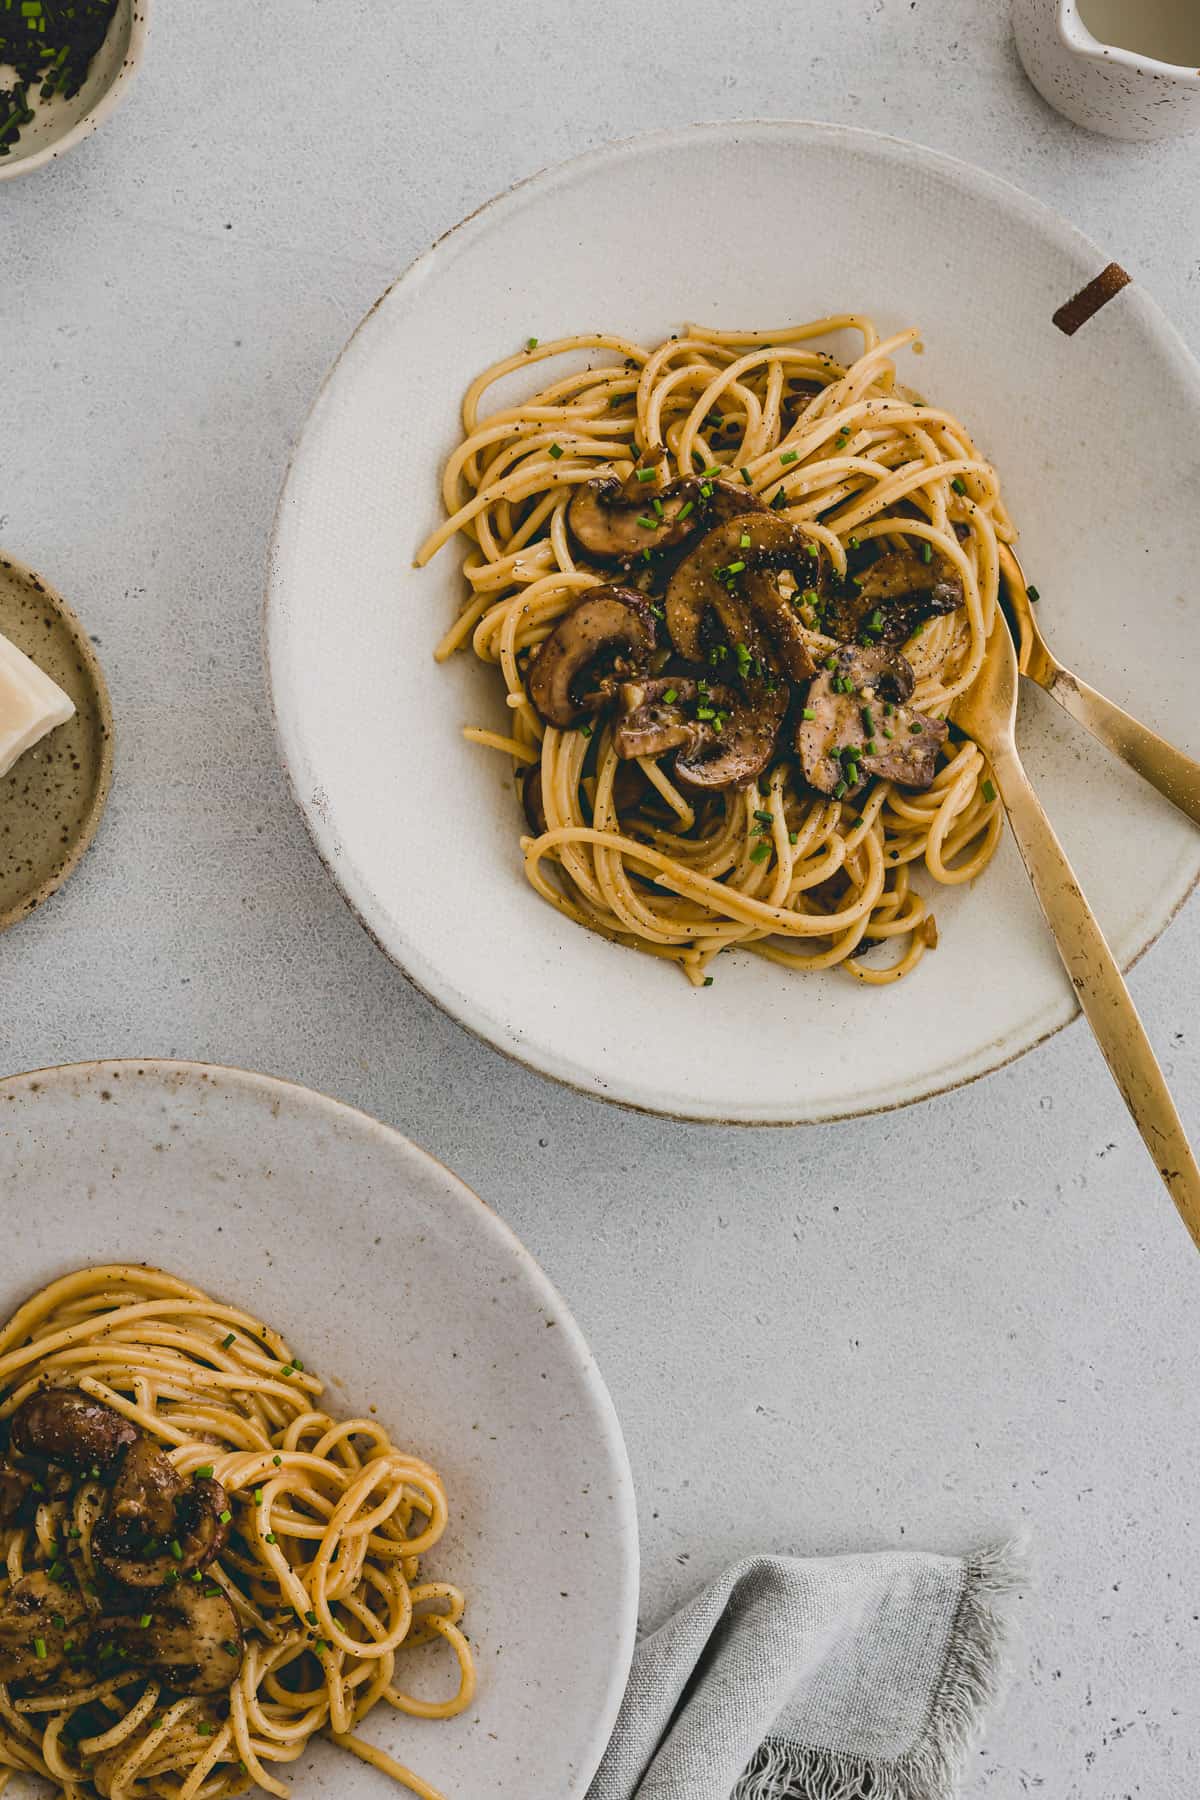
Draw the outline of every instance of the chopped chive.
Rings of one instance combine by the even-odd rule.
[[[139,1621],[139,1626],[144,1629],[148,1628],[152,1622],[152,1615],[147,1613],[140,1616]]]
[[[711,499],[713,492],[713,488],[711,482],[703,482],[700,490],[702,498],[707,499]]]
[[[183,1557],[183,1551],[182,1546],[178,1539],[173,1539],[170,1544],[170,1553],[175,1561],[181,1561]]]
[[[57,1581],[66,1571],[67,1564],[56,1558],[51,1564],[48,1572],[51,1580]]]
[[[885,726],[883,730],[883,737],[889,741],[894,739],[894,732],[889,728]]]
[[[269,1544],[274,1546],[277,1542],[277,1536],[272,1532],[268,1532],[265,1536],[265,1541]]]
[[[730,575],[735,575],[745,570],[746,564],[744,560],[738,560],[727,565],[725,572]]]
[[[214,1464],[206,1464],[198,1467],[194,1472],[194,1479],[211,1479],[214,1474]]]
[[[64,1616],[60,1614],[52,1615],[51,1622],[54,1628],[60,1631],[65,1629],[66,1620]]]
[[[849,548],[856,550],[860,547],[860,540],[856,535],[851,535],[848,540],[848,544]]]
[[[1026,590],[1027,596],[1030,601],[1034,603],[1038,602],[1040,598],[1039,590],[1034,585],[1029,585]]]
[[[261,1506],[263,1499],[263,1491],[260,1487],[253,1490],[253,1498],[255,1506]]]
[[[653,507],[656,515],[660,520],[663,515],[663,505],[660,497],[655,496],[653,500]]]
[[[750,853],[750,860],[756,863],[763,862],[770,854],[770,845],[766,843],[758,843]]]
[[[847,793],[847,782],[843,779],[838,781],[833,790],[833,797],[840,800]]]
[[[874,737],[867,740],[863,748],[863,753],[868,756],[875,756],[877,753],[877,746]]]
[[[306,1622],[315,1627],[318,1623],[318,1619],[317,1614],[313,1611],[308,1611],[303,1615]]]
[[[636,521],[639,526],[645,529],[652,530],[658,529],[659,521],[656,519],[647,515],[639,515]]]
[[[703,982],[703,986],[707,988],[713,986],[714,978],[710,976],[706,976]]]
[[[933,548],[931,543],[926,539],[922,545],[921,555],[926,564],[931,563],[933,554]]]
[[[739,471],[743,482],[747,485],[752,485],[753,479],[752,475],[748,467],[742,466]]]
[[[211,1735],[213,1731],[213,1727],[211,1723],[207,1721],[200,1721],[197,1726],[198,1735],[207,1736]],[[532,348],[536,345],[536,340],[530,340],[528,348]],[[163,1721],[161,1720],[156,1721],[156,1725],[161,1725]]]
[[[982,785],[981,791],[985,801],[989,804],[993,803],[997,797],[996,789],[990,780],[985,780]]]
[[[288,1363],[282,1367],[280,1372],[283,1377],[290,1377],[295,1371],[294,1364]]]
[[[815,710],[811,707],[806,706],[803,710],[802,715],[803,719],[807,721],[812,721],[816,718]]]
[[[923,733],[923,724],[917,720],[912,720],[909,725],[909,732],[915,735]]]
[[[274,1466],[279,1467],[282,1465],[282,1457],[277,1454],[273,1458],[273,1462]]]
[[[236,1658],[239,1654],[237,1646],[233,1641],[224,1641],[221,1646],[227,1655]]]
[[[781,465],[786,466],[798,461],[798,452],[793,450],[782,453],[780,457]]]
[[[967,493],[966,486],[961,477],[956,476],[951,482],[951,486],[954,492],[962,496]]]
[[[778,510],[788,504],[786,492],[782,487],[776,493],[771,502],[772,509]]]
[[[743,532],[740,537],[739,542],[739,548],[746,549],[751,547],[751,535],[747,532]]]
[[[677,520],[681,521],[687,517],[694,508],[694,501],[688,500],[680,509],[676,516]]]
[[[219,1515],[219,1521],[223,1524],[228,1524],[232,1518],[232,1512],[228,1509],[224,1509]]]
[[[773,815],[769,810],[755,809],[752,815],[755,819],[768,825],[773,824]]]
[[[798,832],[788,832],[788,843],[793,846],[797,844],[799,835]]]
[[[564,453],[560,445],[555,442],[550,445],[548,449],[548,455],[553,459],[557,460],[561,458]]]
[[[664,702],[669,705],[674,704],[678,698],[678,690],[673,687],[666,690],[663,696]]]
[[[654,468],[644,468],[636,470],[636,478],[639,482],[644,483],[655,480],[657,475],[657,470]]]
[[[526,351],[531,351],[538,346],[539,340],[536,336],[532,336],[527,339],[526,346]]]
[[[702,470],[701,475],[702,479],[706,480],[720,475],[720,465],[713,464]]]
[[[36,1658],[40,1660],[45,1660],[47,1653],[45,1641],[42,1637],[38,1637],[33,1640],[33,1646]]]
[[[235,1333],[230,1332],[223,1341],[221,1348],[226,1349],[232,1347],[236,1340]]]
[[[868,737],[874,735],[874,722],[872,712],[870,706],[863,706],[861,709],[861,715],[864,731]]]

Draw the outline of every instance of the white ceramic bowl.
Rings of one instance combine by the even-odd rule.
[[[838,975],[797,976],[747,956],[719,959],[713,988],[694,990],[674,967],[611,944],[557,916],[527,885],[517,844],[523,825],[507,762],[462,740],[464,722],[502,723],[505,710],[494,673],[466,655],[439,669],[431,652],[461,603],[460,549],[416,572],[411,556],[439,515],[439,471],[458,434],[460,396],[473,374],[526,341],[603,328],[653,343],[691,317],[719,326],[765,326],[854,308],[872,312],[884,331],[919,324],[927,353],[903,363],[903,377],[960,415],[998,466],[1049,641],[1083,675],[1196,755],[1200,748],[1195,692],[1196,624],[1187,589],[1200,559],[1200,512],[1181,501],[1200,439],[1200,373],[1149,297],[1131,284],[1070,338],[1051,315],[1106,264],[1108,256],[1034,200],[973,168],[895,140],[829,124],[754,123],[698,127],[607,148],[527,182],[473,216],[417,262],[365,319],[318,398],[280,500],[265,626],[280,744],[311,835],[343,893],[380,944],[429,995],[496,1047],[590,1093],[695,1119],[786,1122],[822,1119],[912,1101],[997,1067],[1072,1018],[1075,1002],[1011,844],[975,887],[936,892],[941,944],[908,981],[879,991]],[[1123,964],[1161,931],[1200,870],[1200,841],[1189,824],[1037,697],[1021,715],[1028,765]]]
[[[33,100],[34,121],[22,129],[15,146],[0,161],[0,180],[27,173],[57,158],[89,136],[111,115],[127,92],[143,56],[151,0],[118,0],[112,23],[78,93],[70,99]]]
[[[627,1675],[636,1619],[637,1541],[631,1478],[618,1424],[599,1373],[561,1298],[503,1222],[446,1170],[394,1131],[334,1100],[263,1076],[190,1064],[130,1061],[55,1069],[0,1081],[0,1211],[20,1223],[0,1272],[0,1317],[48,1279],[88,1263],[148,1260],[270,1320],[330,1382],[331,1409],[355,1414],[374,1404],[398,1440],[432,1459],[446,1479],[452,1523],[428,1566],[459,1581],[469,1596],[467,1623],[481,1673],[477,1702],[457,1720],[428,1723],[379,1708],[362,1732],[457,1800],[558,1800],[583,1793],[605,1746]],[[296,1800],[318,1795],[355,1800],[396,1792],[387,1779],[322,1742],[295,1769]]]

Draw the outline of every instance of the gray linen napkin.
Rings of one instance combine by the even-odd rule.
[[[1022,1582],[1024,1557],[1015,1546],[1001,1544],[964,1559],[920,1553],[885,1553],[816,1559],[759,1556],[739,1562],[638,1647],[616,1730],[587,1800],[950,1800],[958,1791],[965,1758],[999,1685],[1007,1626],[998,1602]]]

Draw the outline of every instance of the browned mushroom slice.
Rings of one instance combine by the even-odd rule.
[[[84,1606],[78,1590],[52,1579],[46,1571],[36,1571],[17,1580],[0,1602],[0,1682],[44,1677],[62,1666],[68,1655],[67,1645],[77,1638],[76,1628],[84,1617]]]
[[[105,1616],[97,1624],[90,1648],[101,1671],[110,1662],[153,1670],[175,1692],[191,1694],[217,1694],[229,1688],[241,1669],[244,1643],[239,1622],[224,1592],[212,1582],[181,1584],[166,1593],[147,1598],[136,1613]]]
[[[141,1589],[159,1588],[208,1565],[219,1552],[228,1537],[227,1497],[223,1486],[208,1478],[184,1481],[159,1446],[147,1436],[142,1436],[128,1452],[93,1540],[96,1560],[109,1576],[125,1585]]]
[[[938,752],[949,731],[945,720],[929,718],[904,704],[913,691],[913,669],[898,652],[881,647],[845,649],[811,684],[795,739],[804,777],[819,792],[842,797],[858,793],[871,775],[881,776],[913,789],[929,788],[936,772]]]
[[[525,815],[531,829],[536,836],[542,835],[548,828],[542,795],[541,774],[541,761],[525,768],[522,780],[522,802]]]
[[[807,680],[815,670],[796,608],[779,586],[779,572],[791,569],[801,594],[818,580],[818,561],[804,540],[788,523],[769,511],[737,514],[707,533],[679,564],[668,584],[665,602],[667,628],[676,650],[689,661],[704,662],[716,657],[727,660],[730,672],[754,677],[763,670],[781,668],[791,680]]]
[[[81,1391],[67,1388],[51,1388],[38,1391],[25,1400],[12,1417],[11,1444],[20,1453],[37,1456],[80,1473],[96,1468],[99,1472],[111,1467],[139,1436],[138,1428],[115,1410]]]
[[[577,487],[568,508],[567,522],[576,541],[589,557],[599,561],[627,564],[647,550],[658,552],[676,547],[707,527],[732,515],[733,509],[744,512],[762,508],[757,497],[717,478],[681,477],[661,488],[656,478],[642,482],[635,473],[623,483],[614,476],[600,478]]]
[[[603,704],[604,694],[598,685],[604,675],[626,676],[643,668],[656,647],[654,619],[644,596],[628,588],[602,585],[586,590],[538,648],[528,667],[528,695],[542,718],[559,729],[568,729]]]
[[[844,593],[825,602],[822,615],[825,631],[846,643],[865,637],[888,644],[903,644],[926,618],[951,613],[963,604],[964,595],[960,576],[947,560],[936,555],[928,562],[910,550],[886,552],[849,585]],[[877,612],[879,616],[875,629],[870,623]]]
[[[35,1478],[32,1472],[0,1463],[0,1526],[7,1526],[15,1521],[23,1505],[34,1489]]]
[[[817,381],[804,378],[792,378],[786,381],[781,407],[784,430],[788,433],[818,395],[825,391],[823,384]]]
[[[709,683],[687,678],[658,678],[651,681],[627,684],[622,690],[623,713],[614,727],[613,742],[618,755],[624,758],[653,757],[675,752],[674,773],[691,788],[714,790],[748,785],[769,764],[790,696],[784,684],[753,683],[745,693],[722,683]]]

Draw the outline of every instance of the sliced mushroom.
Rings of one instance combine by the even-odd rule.
[[[770,762],[790,696],[784,683],[755,682],[744,692],[722,683],[709,683],[689,678],[658,678],[651,681],[627,684],[620,693],[624,710],[614,726],[613,743],[618,755],[628,759],[675,753],[674,772],[679,779],[694,789],[716,790],[748,785]]]
[[[93,1544],[97,1564],[113,1579],[136,1589],[154,1589],[175,1582],[212,1562],[228,1537],[228,1505],[225,1489],[208,1477],[184,1482],[158,1444],[143,1434],[127,1454],[109,1498],[107,1512],[94,1533]]]
[[[0,1527],[11,1525],[17,1518],[23,1505],[34,1489],[35,1476],[29,1471],[0,1463]]]
[[[757,497],[717,478],[682,477],[661,488],[656,479],[642,482],[635,474],[622,483],[614,475],[577,486],[568,508],[567,523],[577,543],[588,556],[599,561],[627,564],[648,549],[655,553],[674,548],[715,523],[731,516],[734,509],[743,512],[762,509]]]
[[[522,803],[526,818],[535,836],[541,836],[548,828],[542,795],[541,776],[541,761],[525,768],[522,780]]]
[[[224,1592],[215,1584],[185,1582],[166,1593],[147,1598],[138,1613],[108,1615],[97,1623],[90,1648],[101,1671],[108,1664],[135,1666],[154,1671],[176,1693],[213,1694],[228,1690],[241,1669],[244,1648],[240,1624]]]
[[[644,596],[628,588],[602,585],[586,590],[538,648],[528,667],[528,693],[533,704],[547,723],[566,730],[603,704],[604,696],[598,685],[603,675],[626,676],[643,668],[656,647],[654,619]]]
[[[82,1474],[93,1468],[103,1472],[111,1467],[139,1437],[138,1428],[114,1409],[78,1390],[67,1388],[47,1388],[30,1395],[17,1410],[12,1419],[11,1443],[22,1454],[37,1456]]]
[[[819,561],[806,542],[787,522],[769,511],[737,514],[707,533],[679,564],[668,583],[665,604],[668,631],[677,652],[692,663],[735,654],[729,671],[755,674],[780,667],[792,681],[808,680],[815,670],[795,604],[781,590],[777,574],[786,568],[795,572],[798,592],[805,592],[819,579]]]
[[[821,612],[826,632],[846,643],[869,637],[871,641],[893,644],[904,644],[923,620],[954,611],[963,604],[964,594],[960,575],[946,559],[936,555],[928,562],[910,550],[888,551],[848,584],[843,593],[826,601]],[[869,623],[876,612],[880,615],[877,629],[871,629]]]
[[[797,729],[796,746],[805,778],[818,792],[853,796],[865,786],[867,776],[878,775],[913,789],[929,788],[936,772],[938,752],[949,731],[945,720],[929,718],[904,704],[913,691],[913,669],[898,652],[880,647],[842,650],[832,669],[825,667],[809,689],[803,717]]]
[[[793,378],[786,381],[781,410],[785,432],[789,432],[818,395],[825,391],[823,384],[817,381],[803,378]]]
[[[18,1580],[0,1600],[0,1683],[47,1676],[65,1664],[76,1627],[85,1616],[80,1592],[55,1580],[46,1571],[35,1571]]]

